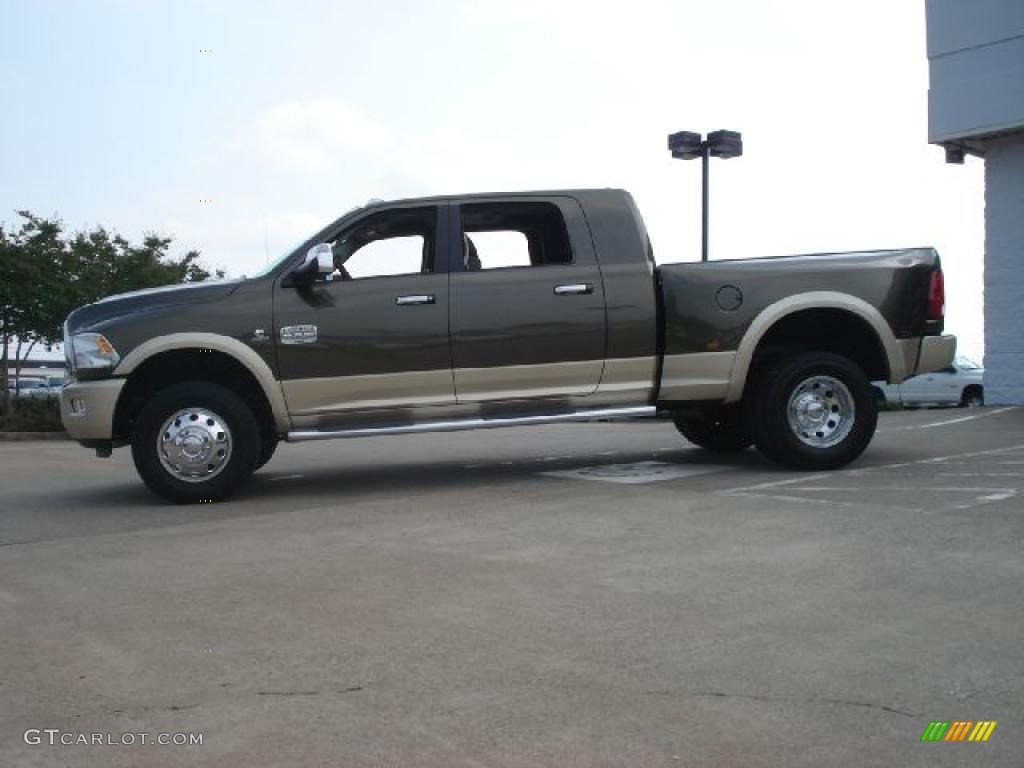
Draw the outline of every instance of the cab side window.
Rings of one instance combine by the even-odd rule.
[[[353,280],[377,277],[432,273],[435,269],[437,208],[433,207],[410,209],[399,209],[370,215],[343,232],[332,244],[336,272],[328,279]]]
[[[572,264],[573,257],[564,219],[557,206],[550,203],[512,202],[468,204],[461,207],[463,238],[463,265],[466,271],[472,272],[492,269]]]

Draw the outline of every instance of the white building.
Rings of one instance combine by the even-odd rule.
[[[927,42],[930,76],[929,105],[929,142],[945,147],[949,162],[962,162],[966,153],[985,158],[985,258],[984,262],[985,396],[987,404],[1024,404],[1024,246],[1024,0],[927,0]]]

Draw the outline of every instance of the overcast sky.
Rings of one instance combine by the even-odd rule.
[[[939,249],[948,276],[947,328],[960,336],[961,350],[979,358],[982,348],[983,164],[945,165],[941,149],[927,145],[927,71],[924,4],[920,0],[676,2],[532,0],[452,0],[396,2],[56,2],[0,0],[0,156],[0,220],[13,222],[16,208],[60,216],[72,230],[100,223],[135,239],[148,230],[175,236],[179,251],[198,247],[207,263],[236,275],[253,272],[331,219],[369,199],[448,193],[588,186],[628,188],[638,199],[660,263],[700,259],[700,165],[671,160],[664,144],[669,131],[742,130],[745,155],[712,167],[712,259],[788,253],[931,245]]]

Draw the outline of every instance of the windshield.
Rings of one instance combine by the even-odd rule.
[[[295,243],[292,247],[288,249],[280,256],[252,275],[251,277],[256,278],[264,277],[269,274],[277,268],[294,254],[295,249],[299,247],[306,240],[304,239]]]
[[[284,263],[294,256],[296,251],[306,243],[310,247],[318,242],[324,242],[325,234],[339,224],[341,220],[351,216],[351,214],[362,209],[357,207],[349,210],[339,219],[334,221],[326,226],[314,235],[305,237],[294,243],[294,245],[284,251],[282,255],[251,276],[254,278],[264,277],[274,271]]]

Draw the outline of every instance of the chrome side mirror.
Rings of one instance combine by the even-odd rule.
[[[316,271],[321,275],[329,275],[335,271],[333,251],[332,246],[328,243],[322,243],[314,246],[307,251],[306,262],[307,265],[313,262],[316,262]]]

